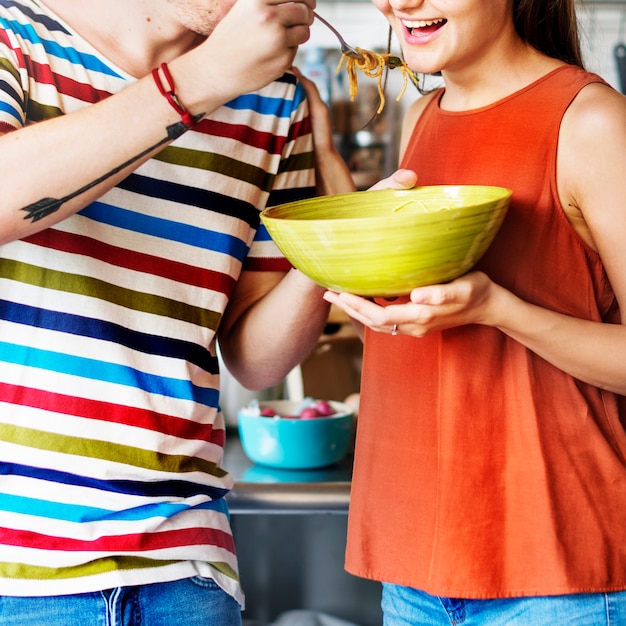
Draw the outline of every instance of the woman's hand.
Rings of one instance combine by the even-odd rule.
[[[414,171],[406,169],[398,169],[393,174],[370,187],[369,190],[390,189],[410,189],[416,186],[417,180],[417,175]]]
[[[473,272],[449,283],[414,288],[408,297],[372,300],[346,293],[325,292],[325,299],[342,309],[353,319],[377,332],[409,335],[420,338],[431,332],[473,323],[489,324],[489,312],[499,288],[483,272]]]

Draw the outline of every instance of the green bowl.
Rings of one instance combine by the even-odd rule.
[[[275,243],[293,266],[327,289],[348,292],[364,296],[390,296],[405,295],[418,286],[446,282],[461,276],[472,268],[488,248],[501,225],[508,209],[512,191],[500,187],[462,185],[458,186],[427,186],[406,190],[378,190],[315,198],[267,208],[261,213],[261,219]]]

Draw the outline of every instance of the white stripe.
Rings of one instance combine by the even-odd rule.
[[[209,346],[213,340],[214,331],[210,328],[189,322],[142,311],[130,310],[123,306],[78,294],[50,290],[46,295],[46,309],[97,319],[112,320],[133,330],[162,337],[180,339],[203,346]],[[42,292],[38,287],[0,278],[0,292],[4,298],[16,303],[37,307],[42,306]],[[224,302],[226,297],[220,293],[219,300]],[[4,331],[0,326],[0,332]]]
[[[54,550],[22,548],[15,546],[3,546],[2,561],[7,562],[22,563],[38,567],[57,567],[62,568],[79,566],[85,563],[114,556],[134,557],[158,560],[208,560],[227,562],[236,571],[235,560],[228,550],[208,545],[199,544],[190,546],[176,546],[155,550],[117,552],[80,550]],[[4,584],[1,578],[0,589]]]
[[[83,522],[79,523],[46,517],[9,512],[2,512],[2,524],[27,531],[65,539],[91,542],[106,537],[155,533],[178,530],[195,529],[215,530],[229,533],[228,517],[222,513],[191,509],[167,520],[161,516],[156,516],[135,520],[114,521],[105,519],[92,522]],[[61,550],[32,549],[26,546],[14,546],[13,550],[15,554],[22,552],[22,556],[10,558],[8,551],[11,546],[3,546],[1,560],[16,560],[31,551],[38,556],[36,563],[40,565],[52,566],[53,562],[48,557],[55,557]],[[77,560],[63,561],[63,566],[76,564]],[[189,500],[197,505],[201,498],[197,497]],[[79,552],[91,552],[86,549]],[[26,562],[32,562],[29,557]],[[98,491],[97,497],[102,496]]]
[[[180,455],[216,462],[221,459],[222,447],[202,440],[189,440],[167,435],[147,429],[108,421],[104,419],[86,419],[81,416],[74,416],[51,412],[30,407],[0,403],[0,423],[13,425],[19,428],[27,428],[74,438],[82,438],[88,441],[100,441],[117,445],[135,447],[142,450],[167,454],[171,452]]]

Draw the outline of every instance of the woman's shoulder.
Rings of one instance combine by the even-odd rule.
[[[626,160],[626,96],[611,87],[607,83],[594,81],[583,86],[572,101],[563,118],[559,135],[558,170],[558,183],[559,193],[566,213],[580,216],[589,231],[585,240],[596,250],[600,249],[608,236],[614,236],[617,231],[625,233],[624,208],[622,198],[626,197],[626,180],[623,174],[623,165]],[[613,224],[607,231],[603,229],[602,224]]]
[[[582,86],[580,90],[573,99],[564,116],[561,131],[561,140],[571,144],[579,149],[586,147],[590,152],[586,154],[595,153],[592,148],[598,148],[597,153],[603,152],[602,147],[622,139],[626,136],[626,96],[620,93],[605,82],[593,81]]]
[[[587,73],[591,80],[582,87],[574,99],[568,111],[569,116],[580,118],[587,123],[615,123],[610,120],[614,115],[620,116],[624,114],[626,106],[626,97],[597,76],[598,80],[594,80],[594,74]]]

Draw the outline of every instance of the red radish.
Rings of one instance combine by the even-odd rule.
[[[318,400],[315,405],[315,407],[319,413],[319,415],[324,417],[333,415],[335,412],[329,402],[322,400]]]
[[[292,415],[281,415],[274,409],[270,407],[266,407],[260,408],[259,412],[260,416],[264,417],[288,419],[313,419],[323,417],[334,416],[336,412],[328,401],[324,400],[316,400],[308,399],[308,401],[303,403],[298,408],[300,412]]]
[[[321,416],[318,410],[314,407],[308,407],[301,410],[300,417],[302,419],[313,419],[317,418]]]

